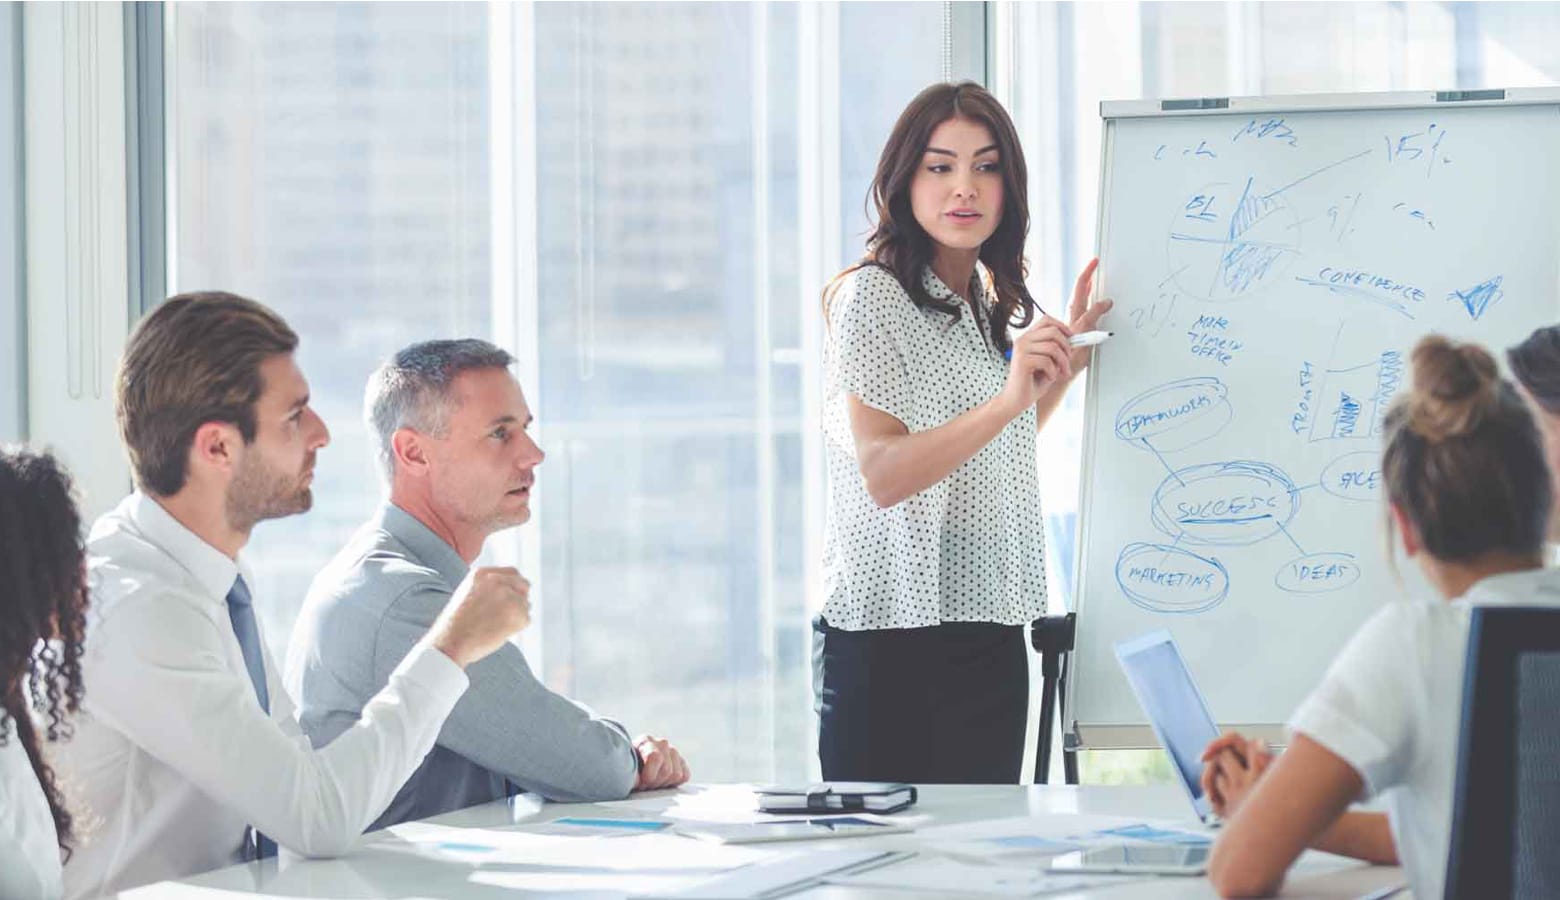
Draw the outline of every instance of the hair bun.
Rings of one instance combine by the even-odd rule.
[[[1409,405],[1407,426],[1431,444],[1463,435],[1475,429],[1487,414],[1498,407],[1500,379],[1495,360],[1483,347],[1472,343],[1455,343],[1440,335],[1429,335],[1417,344],[1412,355],[1413,382]]]

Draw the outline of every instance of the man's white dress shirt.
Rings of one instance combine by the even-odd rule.
[[[268,654],[264,660],[271,712],[261,711],[225,602],[242,566],[189,531],[156,502],[138,491],[95,523],[88,544],[91,603],[83,664],[85,697],[75,737],[60,746],[56,771],[71,782],[86,808],[78,821],[98,820],[64,868],[67,897],[93,896],[159,880],[178,878],[241,861],[246,826],[253,826],[280,845],[309,856],[342,854],[379,814],[433,746],[442,723],[468,684],[464,671],[442,653],[425,644],[412,652],[363,711],[362,719],[328,746],[314,751],[296,726],[294,707]]]

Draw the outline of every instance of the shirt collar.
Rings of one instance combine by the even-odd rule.
[[[1555,569],[1542,568],[1503,573],[1485,577],[1474,584],[1457,600],[1470,604],[1483,605],[1560,605],[1560,582]]]
[[[946,300],[955,293],[935,274],[930,265],[923,268],[922,287],[935,300]],[[975,300],[984,308],[986,304],[985,274],[981,266],[978,262],[974,271],[975,276],[972,280],[975,285]]]
[[[456,551],[419,519],[388,501],[379,508],[372,525],[401,542],[417,560],[435,570],[446,580],[452,589],[461,583],[470,568]]]
[[[253,589],[253,580],[245,567],[205,541],[181,523],[158,502],[140,491],[136,491],[127,499],[128,515],[142,534],[171,557],[188,572],[209,596],[224,601],[239,575],[243,573]]]

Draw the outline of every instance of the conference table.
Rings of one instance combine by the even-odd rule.
[[[816,851],[902,851],[916,856],[877,868],[878,875],[915,862],[931,866],[947,864],[950,853],[997,822],[1033,823],[1062,832],[1121,822],[1143,822],[1190,831],[1200,829],[1183,794],[1174,786],[922,786],[916,806],[883,819],[913,827],[913,832],[725,847],[667,833],[619,838],[546,838],[523,833],[561,817],[605,819],[670,819],[677,828],[699,823],[764,820],[751,812],[751,786],[705,785],[639,795],[623,802],[595,804],[546,803],[526,794],[367,834],[357,849],[340,859],[320,860],[283,856],[132,890],[119,895],[130,900],[234,900],[241,896],[284,898],[377,898],[466,897],[481,899],[540,897],[632,897],[656,878],[679,875],[671,858],[680,853],[798,854]],[[1291,872],[1281,896],[1359,898],[1378,896],[1406,880],[1402,869],[1368,865],[1332,855],[1308,852]],[[1206,877],[1095,877],[1074,888],[1040,895],[1052,898],[1216,898]],[[805,883],[799,889],[767,895],[826,900],[989,896],[964,889],[912,889],[854,884]],[[530,861],[484,856],[495,842],[518,833],[527,840],[552,840],[560,846],[592,848],[589,859],[565,850],[558,857]],[[990,862],[961,858],[959,865],[1041,868],[1039,864],[1006,859]],[[616,869],[596,867],[628,860]],[[695,867],[715,858],[693,859]]]

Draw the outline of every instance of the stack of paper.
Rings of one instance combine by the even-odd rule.
[[[828,877],[828,883],[847,886],[934,892],[943,895],[983,895],[1013,897],[1026,897],[1134,880],[1124,876],[1078,875],[1053,874],[1036,868],[993,865],[977,865],[931,856],[917,856],[910,860],[858,874]]]
[[[1005,818],[929,828],[920,831],[923,846],[961,859],[981,861],[1034,864],[1048,857],[1086,847],[1109,843],[1139,843],[1207,844],[1212,840],[1208,833],[1174,828],[1171,823],[1147,823],[1143,820],[1109,816],[1077,815]]]

